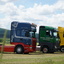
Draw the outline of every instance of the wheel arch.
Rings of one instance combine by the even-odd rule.
[[[64,50],[61,49],[64,48],[64,46],[60,46],[60,51],[63,52],[64,52]]]
[[[60,46],[61,47],[59,48],[64,47],[64,45]]]
[[[48,45],[45,45],[41,46],[40,52],[41,50],[42,52],[43,47],[45,47],[49,48],[49,46]]]
[[[15,46],[14,51],[15,52],[16,52],[16,48],[20,46],[21,47],[24,49],[23,45],[19,44]]]

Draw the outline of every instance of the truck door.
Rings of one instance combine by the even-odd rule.
[[[22,43],[26,45],[31,45],[31,42],[32,42],[31,38],[29,37],[29,33],[25,30],[23,29],[22,30],[19,30],[19,29],[16,30],[15,31],[10,32],[12,33],[12,36],[11,36],[11,42],[17,42],[17,43]],[[14,32],[14,33],[11,32]],[[14,35],[13,35],[14,34]],[[12,37],[13,36],[13,37]]]
[[[36,41],[35,32],[30,32],[30,36],[32,39],[32,47],[33,51],[36,51]]]
[[[53,42],[52,31],[44,29],[41,29],[39,34],[39,38],[40,44],[45,45],[43,44],[49,45],[47,44]]]

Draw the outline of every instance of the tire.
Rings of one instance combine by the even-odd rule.
[[[16,54],[23,54],[24,52],[24,48],[21,46],[17,46],[15,49]]]
[[[60,51],[63,52],[64,52],[64,47],[61,47]]]
[[[47,47],[43,47],[42,50],[43,53],[48,53],[49,52],[49,48]]]

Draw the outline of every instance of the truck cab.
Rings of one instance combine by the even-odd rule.
[[[36,26],[35,24],[26,23],[16,22],[12,22],[11,25],[11,31],[10,40],[10,44],[11,44],[15,45],[14,52],[19,53],[17,54],[23,53],[27,53],[31,52],[36,51],[36,37],[35,39]]]
[[[58,27],[58,31],[60,42],[60,51],[63,52],[64,52],[64,27]]]
[[[52,53],[59,49],[60,45],[58,36],[57,35],[57,31],[58,33],[57,29],[49,26],[40,26],[39,29],[39,44],[41,47],[41,49],[40,50],[44,53],[48,53],[48,52]]]

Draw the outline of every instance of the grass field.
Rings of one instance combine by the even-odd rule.
[[[0,59],[0,64],[64,64],[64,53],[58,52],[53,53],[55,54],[44,54],[40,52],[37,52],[33,53],[25,54],[21,54],[7,53],[3,54],[3,57],[1,61]]]
[[[48,53],[50,54],[44,54],[40,52],[36,52],[34,53],[24,54],[20,54],[8,53],[4,53],[3,56],[0,52],[0,56],[1,60],[0,58],[0,64],[64,64],[64,53],[58,52],[56,52],[53,54]],[[6,44],[10,44],[7,42],[10,40],[6,40],[5,35],[6,37],[6,33],[5,32],[3,44],[5,44],[6,41]]]

